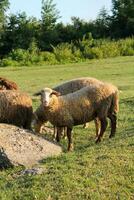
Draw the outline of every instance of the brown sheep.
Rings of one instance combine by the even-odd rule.
[[[0,90],[6,90],[4,89],[9,90],[18,90],[18,87],[16,83],[3,77],[0,77]]]
[[[71,93],[72,93],[83,88],[84,87],[96,84],[102,84],[103,82],[94,78],[90,77],[80,77],[82,78],[78,78],[67,81],[58,85],[52,88],[56,91],[59,92],[60,92],[61,95],[65,95]],[[41,132],[41,128],[43,124],[47,121],[47,116],[42,111],[42,105],[40,105],[36,110],[34,113],[35,117],[35,119],[33,121],[34,129],[36,133]],[[96,138],[99,134],[99,124],[97,119],[93,120],[95,121],[96,133]],[[55,126],[54,131],[54,137],[56,137],[56,130],[57,130]],[[87,127],[86,123],[85,125],[84,123],[84,128]]]
[[[73,93],[67,94],[68,95],[59,96],[60,94],[56,91],[50,88],[46,88],[35,94],[36,95],[41,95],[41,102],[44,110],[42,111],[47,114],[47,119],[55,126],[60,128],[61,127],[67,127],[68,147],[69,152],[73,147],[71,132],[72,132],[73,126],[82,124],[95,119],[96,118],[98,118],[100,122],[101,127],[100,128],[100,133],[96,141],[96,142],[100,142],[103,135],[107,127],[107,117],[109,117],[111,121],[111,132],[110,137],[114,137],[116,130],[116,121],[117,119],[116,114],[118,111],[118,89],[114,86],[110,84],[106,84],[94,85],[85,87]]]
[[[4,123],[13,124],[17,126],[22,127],[27,129],[31,129],[31,122],[33,114],[32,105],[32,101],[30,97],[25,93],[19,92],[21,91],[11,90],[0,90],[0,123]]]

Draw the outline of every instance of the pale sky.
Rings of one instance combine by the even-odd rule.
[[[59,20],[62,21],[64,23],[70,23],[71,20],[70,20],[72,16],[79,17],[82,19],[86,20],[95,19],[97,16],[100,10],[104,5],[109,12],[111,9],[111,0],[53,0],[54,3],[56,3],[56,7],[60,12],[61,19]],[[39,19],[41,16],[41,0],[9,0],[10,2],[10,13],[15,13],[25,11],[28,16],[34,16]]]

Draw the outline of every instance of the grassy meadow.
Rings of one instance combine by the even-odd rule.
[[[66,153],[67,143],[66,139],[61,141],[61,145],[63,148],[63,152],[62,156],[44,159],[41,165],[45,170],[44,174],[40,175],[30,176],[19,176],[15,175],[24,167],[17,167],[3,171],[0,171],[0,200],[89,200],[130,200],[134,199],[134,158],[133,154],[134,146],[134,57],[118,57],[101,60],[93,60],[85,63],[35,67],[28,67],[0,68],[0,75],[8,78],[17,82],[21,90],[28,92],[31,95],[38,90],[44,87],[50,87],[70,79],[78,77],[88,76],[97,78],[101,80],[110,82],[118,86],[120,91],[120,109],[118,117],[118,127],[116,136],[112,139],[108,138],[110,129],[108,127],[100,144],[95,145],[95,129],[93,121],[90,124],[90,128],[84,129],[80,126],[75,127],[73,135],[74,141],[74,152]],[[33,99],[33,104],[34,110],[39,104],[39,99]],[[47,137],[51,137],[48,134]]]

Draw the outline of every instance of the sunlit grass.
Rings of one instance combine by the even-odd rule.
[[[69,79],[77,77],[88,76],[95,77],[102,80],[110,82],[118,86],[120,90],[120,111],[118,117],[118,130],[115,138],[111,139],[108,138],[110,130],[108,128],[101,143],[97,145],[94,143],[95,139],[95,131],[94,124],[92,121],[88,129],[84,129],[80,126],[74,128],[73,138],[75,147],[74,152],[66,153],[67,141],[62,139],[61,144],[64,152],[61,156],[52,158],[44,159],[42,164],[41,164],[45,171],[43,175],[29,176],[14,176],[23,167],[14,167],[16,168],[0,172],[0,199],[5,200],[32,200],[36,199],[41,200],[51,199],[58,200],[83,200],[87,199],[108,200],[118,199],[121,200],[132,200],[134,194],[133,167],[134,163],[132,150],[134,146],[134,92],[133,88],[134,84],[134,57],[120,57],[118,58],[94,61],[87,63],[65,65],[37,67],[13,68],[0,68],[0,76],[4,76],[17,82],[21,90],[28,92],[31,95],[39,89],[46,86],[50,87]],[[34,109],[39,104],[38,100],[34,99],[33,103]]]

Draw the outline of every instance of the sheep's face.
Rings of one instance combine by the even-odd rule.
[[[44,89],[34,95],[41,95],[41,103],[42,103],[44,107],[48,107],[50,104],[51,100],[53,96],[53,95],[60,96],[60,95],[61,94],[56,91],[49,88],[44,88]]]
[[[41,100],[41,101],[44,107],[48,107],[51,100],[52,95],[50,94],[52,94],[52,90],[50,90],[46,88],[42,91]]]

